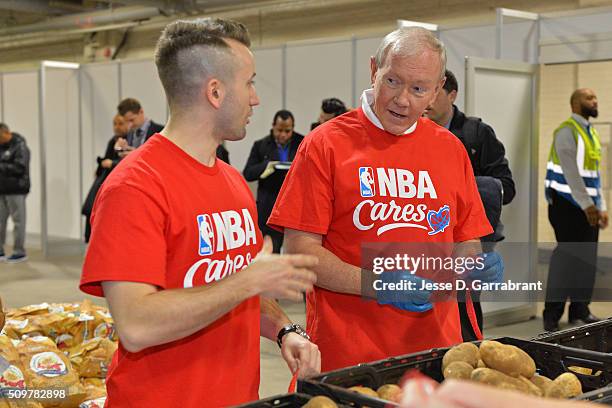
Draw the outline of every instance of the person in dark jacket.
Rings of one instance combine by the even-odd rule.
[[[505,156],[505,149],[502,143],[496,136],[493,128],[476,117],[469,117],[459,110],[454,104],[458,91],[458,84],[455,76],[451,71],[445,70],[446,81],[433,103],[427,108],[425,115],[439,125],[447,128],[460,140],[466,149],[470,160],[487,217],[495,232],[481,239],[484,251],[493,251],[494,243],[503,240],[503,226],[500,220],[502,206],[511,202],[515,195],[515,187],[508,161]],[[459,292],[458,297],[461,322],[464,341],[476,340],[477,336],[470,322],[464,292]],[[472,293],[475,315],[480,332],[483,327],[482,309],[479,301],[479,293]]]
[[[113,120],[113,135],[109,141],[103,157],[97,157],[98,166],[95,175],[95,179],[89,191],[82,208],[81,212],[86,218],[84,237],[85,242],[88,243],[91,233],[91,229],[90,218],[96,196],[102,184],[109,174],[118,164],[123,159],[120,155],[128,133],[128,126],[127,122],[122,115],[116,114]]]
[[[229,151],[225,148],[223,144],[220,144],[217,148],[216,153],[216,157],[221,160],[228,164],[230,164],[229,153]]]
[[[21,135],[10,131],[9,127],[5,123],[0,123],[0,261],[15,263],[27,260],[25,248],[26,218],[26,206],[25,199],[30,190],[29,164],[30,158],[30,153],[25,140]],[[14,225],[14,249],[12,255],[7,258],[4,251],[6,236],[7,222],[10,215]]]
[[[119,155],[123,157],[132,150],[137,148],[143,144],[152,136],[157,133],[161,132],[164,126],[153,121],[146,117],[143,109],[139,101],[133,98],[126,98],[120,102],[117,108],[119,114],[122,115],[128,124],[129,132],[127,136],[127,146],[124,147],[126,150]]]
[[[283,242],[283,234],[270,228],[266,224],[289,168],[290,162],[294,159],[299,146],[304,137],[294,131],[294,115],[288,110],[279,110],[274,116],[271,130],[269,135],[255,142],[252,148],[243,173],[247,181],[258,181],[257,198],[257,204],[259,224],[262,233],[271,237],[273,241],[273,253],[279,253]]]
[[[323,123],[347,112],[348,110],[345,104],[338,98],[333,97],[331,98],[327,98],[322,101],[321,110],[318,121],[311,123],[311,130]]]

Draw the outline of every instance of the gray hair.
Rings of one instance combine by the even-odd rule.
[[[444,78],[446,66],[446,50],[444,44],[428,30],[418,27],[402,27],[386,35],[379,46],[375,56],[375,63],[378,68],[383,66],[386,58],[390,51],[403,56],[410,57],[421,54],[426,48],[439,54],[441,65],[440,79]]]

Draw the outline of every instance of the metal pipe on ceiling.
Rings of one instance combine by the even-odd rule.
[[[119,8],[97,12],[72,14],[64,16],[52,18],[42,22],[32,24],[22,25],[4,29],[0,29],[0,36],[4,36],[54,30],[86,28],[94,28],[101,25],[121,23],[127,21],[135,21],[149,19],[160,15],[159,9],[151,7],[121,7]]]
[[[0,0],[0,10],[7,10],[19,12],[33,13],[40,14],[63,14],[63,9],[55,7],[49,5],[48,1],[44,0]]]

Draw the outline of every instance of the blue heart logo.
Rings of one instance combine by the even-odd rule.
[[[448,205],[445,205],[437,211],[429,210],[427,216],[427,220],[429,225],[431,229],[428,233],[428,235],[434,235],[441,232],[444,232],[445,228],[450,224],[450,210]]]

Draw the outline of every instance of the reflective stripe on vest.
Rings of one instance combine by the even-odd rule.
[[[556,138],[557,132],[564,127],[571,129],[575,139],[577,148],[576,160],[579,173],[583,180],[588,194],[593,200],[597,207],[600,203],[600,191],[601,183],[599,171],[599,165],[601,158],[601,147],[597,131],[591,125],[591,135],[587,134],[583,128],[577,123],[575,119],[571,118],[564,122],[555,130],[554,137]],[[577,202],[572,197],[570,188],[564,176],[557,153],[555,149],[554,138],[549,155],[545,183],[546,195],[549,200],[550,189],[555,190],[558,194],[572,202],[574,205],[579,206]]]

